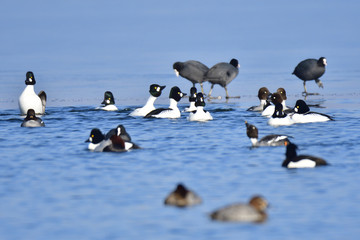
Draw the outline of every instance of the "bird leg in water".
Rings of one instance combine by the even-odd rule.
[[[228,93],[227,87],[225,85],[224,89],[225,88],[226,95],[226,99],[233,98],[240,98],[240,96],[236,96],[230,97]]]
[[[214,86],[214,84],[212,84],[211,87],[210,92],[209,90],[208,98],[212,97],[211,96],[212,91]]]
[[[319,93],[308,93],[306,89],[306,81],[303,82],[304,88],[304,92],[301,94],[306,97],[306,96],[311,95],[319,95]]]
[[[204,95],[203,84],[204,83],[200,83],[201,89],[201,91]]]
[[[323,88],[323,85],[321,81],[319,80],[321,79],[316,79],[315,81],[317,85],[321,88]]]

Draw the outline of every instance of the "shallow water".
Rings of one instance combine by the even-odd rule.
[[[288,238],[295,239],[313,238],[350,239],[360,233],[358,228],[360,211],[355,205],[360,199],[359,178],[359,113],[351,104],[349,108],[338,108],[336,102],[345,101],[340,98],[329,100],[322,99],[324,108],[315,109],[332,116],[337,120],[323,123],[301,124],[276,128],[268,126],[264,118],[255,113],[247,112],[244,102],[256,102],[248,98],[226,102],[209,103],[206,107],[214,117],[213,121],[201,123],[187,121],[185,113],[177,120],[132,118],[127,115],[137,106],[121,106],[119,112],[108,112],[94,110],[95,106],[49,107],[43,118],[46,128],[20,128],[21,118],[17,109],[1,111],[0,126],[3,131],[0,150],[1,165],[0,176],[1,186],[0,231],[4,239],[18,239],[26,236],[30,239],[139,239],[145,236],[149,239],[181,239],[186,238],[215,239],[222,238],[233,239],[240,235],[245,239],[263,238],[270,239]],[[258,126],[260,137],[272,133],[288,134],[294,137],[293,141],[300,146],[299,153],[308,153],[325,158],[331,165],[327,167],[312,169],[288,170],[281,167],[285,151],[284,147],[250,149],[250,140],[246,137],[244,120]],[[213,222],[207,216],[214,209],[233,202],[246,201],[254,194],[261,194],[270,202],[269,219],[263,224],[228,224]],[[122,123],[134,140],[142,149],[124,153],[94,153],[87,150],[86,140],[92,128],[96,127],[105,132]],[[180,181],[203,197],[203,204],[191,208],[179,209],[162,205],[164,198]],[[185,98],[180,105],[182,109],[187,105]]]
[[[360,35],[355,31],[360,18],[358,1],[337,2],[304,0],[298,3],[278,0],[269,2],[229,1],[226,6],[221,2],[184,1],[180,4],[161,0],[153,2],[83,1],[50,3],[36,1],[5,1],[0,19],[2,34],[0,44],[0,239],[237,239],[357,239],[360,233],[360,208],[356,205],[360,200],[359,173],[360,113],[360,73],[358,65]],[[206,108],[215,120],[202,123],[187,121],[185,113],[177,120],[132,118],[127,115],[134,109],[144,104],[148,96],[148,86],[153,83],[167,86],[162,95],[156,102],[156,107],[167,107],[169,90],[176,84],[183,92],[189,92],[191,83],[175,76],[171,67],[173,62],[191,59],[199,60],[209,66],[221,61],[228,61],[235,56],[241,65],[238,77],[229,84],[229,95],[241,95],[240,99],[207,101]],[[293,106],[303,90],[302,82],[290,74],[297,63],[306,58],[327,57],[328,65],[322,80],[325,89],[319,89],[314,82],[307,82],[308,91],[321,93],[305,100],[315,106],[310,109],[334,116],[335,121],[274,128],[266,124],[267,120],[258,114],[245,111],[248,107],[259,104],[256,97],[259,87],[267,86],[271,92],[283,86],[288,94],[287,105]],[[288,170],[281,167],[285,152],[284,147],[250,149],[250,140],[246,137],[245,120],[259,128],[259,137],[274,133],[291,135],[299,148],[298,154],[311,154],[326,159],[331,166],[313,169]],[[261,194],[269,201],[268,220],[262,224],[217,223],[210,220],[208,214],[219,207],[236,202],[246,202],[254,194]],[[22,128],[16,101],[24,88],[25,72],[32,70],[37,80],[36,91],[45,90],[48,96],[48,105],[44,116],[45,128]],[[92,128],[100,128],[104,133],[122,123],[133,139],[142,149],[124,153],[90,153],[85,142]],[[189,208],[179,209],[162,205],[165,197],[180,181],[203,198],[203,204]],[[109,112],[95,110],[107,90],[113,91],[119,111]],[[223,88],[215,86],[213,95],[225,96]],[[188,105],[186,98],[179,103],[181,110]],[[205,92],[209,92],[210,84],[204,83]]]

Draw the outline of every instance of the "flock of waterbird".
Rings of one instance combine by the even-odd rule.
[[[229,63],[223,62],[216,64],[210,68],[198,61],[191,60],[183,62],[174,62],[173,67],[175,73],[192,82],[193,86],[190,90],[189,99],[190,105],[182,111],[190,113],[187,118],[190,121],[203,121],[214,120],[209,111],[204,110],[206,97],[210,99],[214,85],[218,84],[225,89],[226,98],[230,98],[227,87],[230,82],[238,75],[240,66],[237,59],[232,59]],[[310,111],[309,106],[302,100],[298,100],[293,108],[286,106],[286,92],[284,88],[278,88],[275,93],[271,93],[265,86],[258,90],[259,105],[248,108],[247,111],[259,112],[264,117],[268,117],[268,124],[272,126],[285,126],[298,123],[323,122],[333,120],[330,116],[320,113]],[[252,147],[273,146],[286,146],[286,159],[282,162],[282,167],[293,168],[307,168],[328,165],[324,159],[308,155],[296,155],[297,146],[289,140],[290,136],[275,134],[265,136],[258,140],[258,129],[253,125],[245,121],[247,135],[251,141]],[[42,127],[46,125],[38,115],[44,115],[47,95],[43,90],[37,95],[34,90],[35,78],[33,72],[27,72],[25,82],[26,86],[19,98],[19,107],[21,115],[27,115],[20,126],[25,127]],[[265,211],[268,205],[267,201],[262,196],[255,196],[246,204],[239,203],[227,206],[214,211],[210,215],[211,219],[222,221],[261,222],[266,221],[267,215]],[[156,118],[181,118],[181,113],[177,105],[180,100],[186,95],[176,85],[170,89],[169,98],[170,103],[168,108],[155,108],[154,103],[166,87],[153,83],[149,88],[150,95],[144,107],[134,109],[129,115],[133,117]],[[104,135],[99,128],[92,129],[89,137],[85,142],[89,142],[88,150],[98,152],[123,152],[140,147],[132,141],[130,136],[123,125],[119,125]],[[311,95],[306,88],[306,81],[314,80],[320,88],[324,86],[319,78],[325,73],[326,58],[322,57],[318,59],[307,59],[301,62],[295,67],[293,74],[303,81],[304,95]],[[199,204],[203,201],[197,194],[187,188],[182,184],[178,184],[175,190],[166,197],[164,204],[182,207]],[[102,105],[96,109],[108,111],[117,111],[114,97],[111,91],[106,91]],[[209,82],[211,86],[210,92],[205,96],[203,86],[203,82]],[[195,86],[198,82],[201,87],[201,92],[197,92]]]

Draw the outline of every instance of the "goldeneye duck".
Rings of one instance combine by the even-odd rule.
[[[269,90],[265,87],[263,87],[259,89],[258,93],[258,97],[260,101],[260,105],[258,106],[253,106],[247,109],[247,111],[253,111],[262,112],[268,104],[269,105],[271,104],[268,101],[269,95],[271,94]]]
[[[319,122],[323,122],[327,121],[334,120],[333,118],[325,114],[310,111],[310,109],[306,103],[306,102],[300,99],[301,100],[297,100],[297,101],[294,108],[294,113],[291,117],[295,123],[302,123]]]
[[[326,161],[322,158],[316,157],[309,155],[297,155],[296,150],[298,149],[297,145],[293,144],[294,143],[289,143],[288,145],[287,143],[286,154],[286,159],[282,162],[282,167],[291,168],[312,168],[318,166],[323,166],[328,165]]]
[[[190,106],[184,109],[184,112],[191,112],[196,110],[195,101],[196,103],[197,89],[194,87],[193,86],[190,90],[190,94],[189,98]]]
[[[180,89],[176,86],[171,89],[169,96],[170,102],[169,108],[162,108],[156,109],[148,113],[145,117],[146,118],[180,118],[181,116],[180,110],[178,109],[177,104],[186,93],[182,93]]]
[[[224,88],[226,93],[226,99],[230,98],[229,93],[228,95],[227,85],[238,75],[240,66],[237,59],[232,59],[229,63],[223,62],[215,64],[214,66],[209,69],[205,76],[205,80],[209,81],[211,84],[211,88],[209,92],[208,97],[211,98],[211,94],[214,86],[216,84],[218,84]]]
[[[121,137],[121,138],[124,142],[124,149],[126,150],[135,149],[139,149],[140,147],[136,144],[131,141],[131,137],[130,136],[123,125],[119,125],[115,128],[110,130],[109,131],[105,136],[105,140],[111,139],[112,136],[116,136]],[[115,138],[113,138],[113,142],[118,140]]]
[[[248,222],[259,223],[263,222],[267,219],[267,215],[265,211],[268,207],[268,203],[263,197],[259,196],[255,196],[250,199],[248,204],[239,203],[226,206],[215,211],[211,213],[210,217],[213,220],[228,222]]]
[[[272,126],[285,126],[294,124],[294,122],[291,117],[291,115],[287,115],[287,114],[283,112],[283,107],[281,103],[277,103],[275,106],[275,108],[274,112],[272,116],[268,121],[268,124]]]
[[[104,105],[103,106],[96,108],[99,109],[107,111],[117,111],[118,109],[115,105],[115,100],[113,95],[111,91],[106,91],[104,94],[104,99],[102,103],[100,103]]]
[[[285,108],[283,103],[284,101],[280,93],[276,92],[277,93],[274,93],[269,96],[273,105],[269,105],[265,107],[261,114],[262,116],[271,117],[273,114],[275,110],[275,105],[279,103],[280,104],[282,104],[283,108],[284,111],[284,107]]]
[[[151,84],[149,90],[150,95],[146,103],[142,108],[138,108],[129,114],[131,116],[140,116],[144,117],[145,116],[150,112],[154,110],[155,110],[154,103],[157,98],[162,94],[162,90],[167,86],[161,86],[157,84]]]
[[[113,135],[106,141],[110,141],[110,145],[109,143],[103,150],[103,152],[125,152],[129,149],[126,149],[126,145],[124,141],[121,137],[116,135]]]
[[[175,190],[169,194],[166,198],[164,202],[165,205],[171,205],[179,207],[184,207],[199,204],[203,201],[202,200],[197,194],[192,191],[188,189],[182,184],[178,184]]]
[[[34,86],[36,83],[35,77],[33,73],[33,72],[27,72],[26,74],[26,78],[25,82],[26,86],[24,90],[21,94],[19,98],[19,108],[22,115],[26,115],[29,109],[33,109],[34,110],[36,114],[41,114],[41,115],[45,113],[46,99],[46,94],[44,91],[40,91],[38,95],[37,96],[34,90]]]
[[[256,126],[249,124],[246,120],[245,122],[247,130],[246,132],[252,144],[252,147],[269,146],[285,146],[287,141],[288,143],[289,141],[289,136],[283,135],[274,134],[268,135],[258,140],[258,130]]]
[[[193,121],[204,121],[213,120],[213,118],[209,112],[205,110],[204,109],[205,103],[204,98],[202,93],[198,93],[196,99],[196,104],[195,102],[196,108],[196,110],[192,112],[190,112],[188,119],[188,120]]]
[[[282,103],[284,112],[287,113],[292,113],[293,111],[292,107],[290,107],[286,106],[286,102],[287,98],[286,91],[284,88],[278,88],[277,90],[277,94],[278,93],[282,96],[280,97],[284,100],[280,103]]]
[[[327,65],[327,61],[325,57],[321,57],[317,60],[318,59],[307,59],[300,62],[295,68],[292,74],[296,75],[299,79],[303,80],[304,92],[302,92],[306,95],[310,95],[314,93],[308,93],[305,84],[306,86],[306,81],[315,80],[316,84],[321,88],[323,88],[323,85],[319,78],[325,73],[325,66]]]
[[[92,151],[101,152],[102,152],[105,147],[111,143],[105,139],[105,137],[103,134],[98,128],[94,128],[93,130],[92,128],[89,138],[84,142],[89,142],[88,149]]]
[[[29,109],[27,112],[27,116],[26,117],[23,121],[21,125],[21,127],[44,127],[45,125],[42,119],[38,117],[36,117],[35,112],[33,109]]]
[[[199,61],[189,60],[190,61],[182,62],[176,62],[173,64],[173,68],[175,72],[176,76],[181,76],[192,82],[194,88],[196,83],[199,83],[201,87],[201,91],[204,92],[203,89],[203,82],[207,80],[205,80],[205,75],[209,69],[207,66],[200,62]]]

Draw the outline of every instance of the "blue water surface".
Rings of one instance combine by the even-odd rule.
[[[307,239],[359,239],[360,209],[357,204],[360,200],[359,173],[360,113],[360,73],[358,65],[360,35],[356,30],[359,19],[359,1],[303,1],[299,2],[279,1],[178,1],[85,1],[4,1],[0,18],[0,84],[0,239]],[[172,65],[175,61],[199,60],[209,66],[237,57],[241,65],[239,75],[229,86],[229,95],[241,95],[240,99],[208,101],[206,107],[215,120],[202,123],[188,121],[184,112],[179,120],[131,118],[128,113],[147,102],[149,84],[156,83],[167,86],[156,103],[156,107],[167,107],[169,91],[175,84],[188,93],[192,83],[173,74]],[[267,125],[267,119],[245,109],[258,103],[257,90],[266,85],[272,92],[283,86],[288,92],[287,105],[294,106],[297,99],[304,99],[302,82],[291,74],[297,63],[307,58],[318,58],[324,55],[328,61],[327,71],[322,78],[324,89],[319,89],[314,82],[307,82],[307,90],[321,94],[307,97],[306,101],[313,105],[312,109],[332,116],[336,121],[321,123],[301,124],[275,128]],[[258,126],[260,137],[273,133],[289,134],[299,147],[298,154],[309,154],[325,158],[331,166],[312,169],[287,170],[281,167],[285,152],[285,147],[251,149],[246,133],[245,121]],[[268,220],[262,224],[219,223],[211,221],[208,216],[211,211],[227,204],[246,201],[255,194],[260,194],[269,201]],[[35,91],[45,90],[48,97],[44,128],[20,128],[22,120],[17,105],[17,100],[24,88],[25,72],[33,71],[37,81]],[[86,142],[92,128],[98,128],[105,132],[123,123],[133,140],[143,148],[124,153],[96,153],[88,151]],[[166,196],[180,181],[202,197],[203,204],[182,209],[164,206],[163,202]],[[119,111],[110,112],[95,110],[107,89],[114,93]],[[224,89],[215,85],[213,96],[225,96]],[[186,97],[179,104],[181,110],[189,105]],[[211,84],[205,83],[205,92],[209,91]]]

